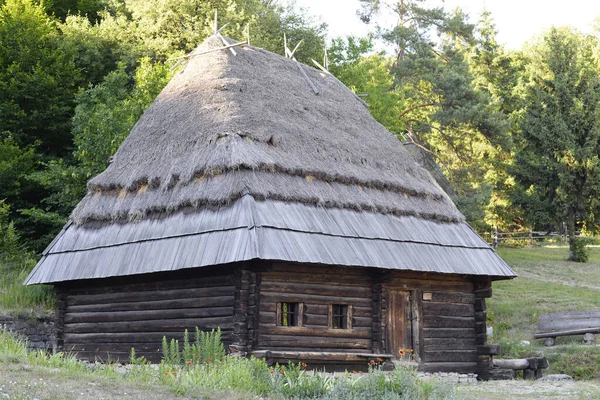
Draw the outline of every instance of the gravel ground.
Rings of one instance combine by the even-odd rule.
[[[473,385],[466,385],[460,384],[456,386],[457,392],[457,398],[462,399],[494,400],[507,399],[520,399],[518,400],[541,399],[572,400],[579,399],[600,399],[600,381],[549,381],[545,380],[531,381],[520,380],[479,382]]]

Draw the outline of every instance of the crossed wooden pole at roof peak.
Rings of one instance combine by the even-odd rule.
[[[284,48],[286,57],[292,59],[296,64],[299,70],[302,74],[304,78],[315,94],[318,95],[319,93],[318,89],[310,79],[302,66],[296,59],[294,55],[296,51],[304,40],[300,40],[292,52],[288,47],[287,38],[284,31]]]

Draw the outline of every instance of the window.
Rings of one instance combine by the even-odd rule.
[[[329,327],[335,329],[351,329],[351,318],[352,320],[351,311],[351,306],[347,305],[337,304],[330,304],[330,322]]]
[[[277,304],[277,324],[280,326],[290,327],[302,325],[302,304],[295,302],[282,302]]]

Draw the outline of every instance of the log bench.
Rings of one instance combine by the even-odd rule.
[[[257,350],[249,353],[256,358],[263,359],[270,365],[277,363],[282,364],[289,362],[304,362],[310,365],[309,367],[338,364],[343,368],[345,364],[360,365],[367,366],[370,361],[374,361],[378,363],[383,359],[384,370],[392,366],[391,360],[395,357],[390,354],[362,353],[329,352],[295,351]]]
[[[553,346],[557,336],[579,335],[583,334],[585,343],[592,344],[594,340],[594,334],[600,333],[600,310],[592,310],[588,311],[572,311],[540,315],[537,331],[534,335],[534,339],[544,339],[545,346]]]
[[[532,357],[534,358],[516,359],[493,359],[493,366],[502,370],[523,371],[523,379],[540,379],[543,375],[543,370],[549,367],[548,360],[544,357]],[[514,376],[514,371],[512,375]]]

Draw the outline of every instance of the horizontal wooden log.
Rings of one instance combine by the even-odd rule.
[[[425,351],[422,358],[424,362],[476,362],[477,358],[477,354],[475,350],[444,350],[440,351]]]
[[[485,345],[481,345],[477,346],[477,348],[478,354],[483,355],[499,355],[501,352],[501,345],[499,344],[483,344]]]
[[[468,338],[423,338],[424,347],[425,351],[444,350],[472,350],[476,349],[475,339],[476,338],[472,337]]]
[[[393,356],[388,354],[368,353],[357,353],[333,352],[319,352],[297,351],[278,351],[261,350],[250,353],[257,358],[286,359],[302,361],[335,361],[342,362],[346,361],[357,362],[366,362],[367,360],[379,358],[388,359]]]
[[[423,328],[472,328],[475,326],[475,321],[474,317],[456,317],[434,316],[429,316],[425,315],[423,318]]]
[[[234,286],[220,286],[218,287],[192,288],[184,289],[155,290],[153,291],[134,291],[114,293],[106,293],[90,295],[72,295],[68,296],[67,303],[68,306],[79,305],[89,305],[113,303],[149,301],[147,300],[152,299],[153,301],[164,300],[209,297],[224,296],[232,296],[234,291]]]
[[[544,322],[540,321],[538,325],[538,331],[542,332],[559,331],[564,331],[581,329],[594,328],[600,329],[600,318],[589,318],[591,319],[571,320],[547,321]]]
[[[65,323],[101,322],[142,321],[143,320],[166,319],[199,318],[233,316],[233,307],[227,307],[200,308],[184,309],[172,309],[160,310],[138,311],[121,311],[99,312],[81,312],[83,313],[70,312],[65,315]]]
[[[349,286],[332,283],[327,284],[305,283],[285,282],[273,281],[275,282],[263,281],[261,284],[261,292],[264,293],[268,292],[283,293],[307,294],[344,297],[361,297],[370,298],[372,294],[372,290],[369,284],[362,287],[354,286]]]
[[[329,304],[336,304],[331,301],[325,304],[304,303],[304,307],[305,313],[317,314],[324,315],[328,315]],[[352,305],[352,313],[353,317],[366,317],[370,318],[372,315],[372,305],[370,304],[367,306],[362,306]],[[260,310],[264,312],[276,312],[276,306],[277,302],[273,301],[269,302],[261,301],[260,304]]]
[[[65,333],[64,338],[66,343],[124,343],[138,343],[142,344],[149,343],[160,343],[165,336],[169,342],[172,339],[183,341],[183,331],[179,331],[177,332],[150,332],[128,333]],[[228,341],[231,334],[231,329],[221,331],[223,341]],[[189,340],[194,342],[194,336],[195,332],[190,330],[189,333]]]
[[[474,316],[474,308],[473,304],[466,304],[450,303],[427,301],[423,301],[423,316],[449,316],[466,317],[470,317]]]
[[[369,278],[362,278],[358,279],[353,276],[349,276],[345,274],[330,274],[316,273],[309,276],[299,272],[293,272],[269,272],[263,273],[263,276],[261,284],[262,285],[274,282],[309,282],[317,284],[331,284],[334,282],[341,285],[350,286],[363,287],[370,282]]]
[[[156,343],[147,343],[143,344],[137,343],[68,343],[66,347],[71,353],[76,352],[127,352],[134,348],[136,353],[143,352],[157,352],[162,353],[162,344],[158,342]]]
[[[477,370],[477,362],[439,362],[435,363],[431,362],[424,362],[419,365],[418,369],[423,372],[446,372],[469,373],[475,373]]]
[[[426,301],[439,302],[455,303],[464,304],[473,304],[475,298],[473,293],[449,292],[434,292],[429,293],[431,294],[431,300]]]
[[[427,328],[423,329],[423,337],[426,338],[475,338],[476,334],[473,326],[468,328]]]
[[[543,314],[539,316],[539,322],[552,321],[564,320],[581,319],[596,319],[600,318],[600,310],[589,310],[587,311],[570,311],[555,313],[547,314]]]
[[[429,292],[446,292],[469,293],[473,292],[473,287],[472,282],[455,280],[430,280],[432,279],[424,280],[413,280],[399,277],[393,279],[391,283],[383,285],[386,288],[393,289],[423,290]]]
[[[561,331],[549,332],[539,332],[534,334],[534,339],[545,338],[551,338],[559,336],[563,336],[574,335],[589,333],[600,333],[600,326],[595,328],[579,329],[574,329]]]
[[[301,264],[291,264],[274,262],[271,266],[270,270],[264,273],[264,277],[270,274],[281,273],[299,273],[307,279],[307,274],[323,274],[335,276],[339,276],[341,275],[351,277],[355,279],[358,278],[370,279],[371,275],[369,269],[359,268],[349,268],[341,266],[321,266]]]
[[[300,302],[310,304],[344,304],[355,305],[365,307],[371,306],[372,301],[370,296],[365,298],[357,297],[342,297],[318,295],[299,294],[279,293],[266,293],[261,290],[260,302]]]
[[[529,369],[529,363],[527,359],[499,359],[493,358],[493,365],[494,367],[518,370]]]
[[[69,294],[74,295],[103,294],[108,293],[139,291],[148,291],[170,289],[199,288],[204,287],[233,286],[234,282],[234,278],[233,274],[206,274],[206,269],[202,268],[202,277],[194,277],[183,279],[161,279],[151,278],[153,279],[140,282],[132,282],[136,277],[132,277],[125,283],[113,284],[103,281],[94,282],[90,281],[88,285],[84,283],[69,288]],[[169,272],[170,276],[174,272]],[[145,278],[150,279],[147,275]]]
[[[129,332],[166,332],[172,330],[179,330],[183,331],[185,329],[192,330],[196,327],[202,330],[208,330],[220,328],[225,329],[231,329],[233,325],[232,317],[216,317],[214,318],[171,319],[167,320],[163,319],[142,321],[124,322],[79,323],[65,324],[64,329],[65,333],[106,333]]]
[[[353,338],[349,339],[328,337],[309,337],[270,336],[263,335],[258,338],[258,342],[261,348],[282,347],[293,349],[296,347],[311,348],[320,348],[343,349],[347,348],[360,349],[370,349],[371,343],[370,339],[359,339]]]
[[[259,329],[259,336],[261,337],[267,335],[281,335],[298,337],[327,336],[335,338],[371,338],[371,328],[336,329],[322,328],[296,327],[285,327],[281,326],[271,327],[261,326]]]
[[[162,300],[158,301],[150,300],[144,302],[122,303],[118,303],[83,305],[76,305],[67,307],[67,313],[72,312],[88,312],[121,311],[166,310],[166,309],[193,308],[222,307],[233,306],[234,299],[233,295],[229,296],[218,296],[206,298],[193,298],[170,300]]]

